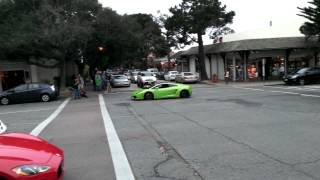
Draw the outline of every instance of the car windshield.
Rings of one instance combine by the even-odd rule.
[[[186,76],[192,76],[193,74],[194,73],[190,73],[188,72],[183,74]]]
[[[114,76],[114,79],[126,79],[127,77],[120,75],[122,76]]]
[[[295,74],[303,74],[311,68],[303,68],[301,69],[296,71]]]
[[[152,76],[153,73],[149,72],[141,72],[141,76]]]

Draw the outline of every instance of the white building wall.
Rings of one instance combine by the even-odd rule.
[[[30,69],[31,79],[32,82],[39,82],[38,77],[38,71],[37,73],[38,67],[35,65],[30,65]]]
[[[208,57],[206,55],[205,57],[205,64],[207,76],[210,80],[211,76],[211,75],[210,72],[211,74],[210,69],[210,61]]]
[[[196,73],[196,57],[195,56],[191,56],[189,60],[189,66],[190,72],[195,73]]]
[[[217,55],[211,55],[211,59],[212,65],[211,63],[212,74],[214,74],[218,75],[218,60]]]
[[[218,59],[217,63],[218,61],[218,76],[219,80],[224,80],[224,62],[222,57],[220,56],[219,55],[217,59]]]

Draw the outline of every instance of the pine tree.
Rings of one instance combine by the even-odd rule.
[[[311,6],[306,7],[302,8],[298,7],[301,13],[299,14],[298,15],[307,19],[308,21],[303,24],[300,28],[301,33],[305,35],[307,39],[313,36],[314,36],[318,37],[318,41],[320,41],[320,0],[314,0],[310,2],[308,2]]]
[[[235,15],[234,11],[226,12],[226,6],[221,4],[220,0],[183,0],[182,3],[177,6],[170,8],[169,11],[173,14],[165,20],[165,28],[168,30],[167,35],[169,38],[170,43],[176,43],[183,44],[187,45],[193,42],[198,43],[200,68],[200,76],[203,81],[208,79],[205,66],[205,55],[203,41],[202,36],[206,34],[207,30],[212,30],[211,36],[217,36],[217,34],[223,34],[231,31],[230,29],[225,27],[227,24],[232,23],[234,15]]]

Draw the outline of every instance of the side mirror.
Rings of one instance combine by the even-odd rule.
[[[7,128],[7,127],[0,119],[0,134],[2,134],[6,132]]]

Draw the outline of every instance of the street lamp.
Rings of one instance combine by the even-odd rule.
[[[104,49],[104,47],[100,46],[98,47],[98,51],[102,52]]]

